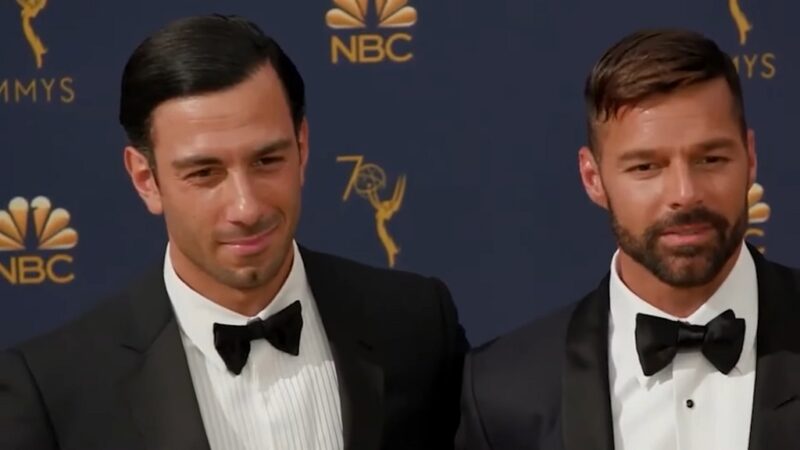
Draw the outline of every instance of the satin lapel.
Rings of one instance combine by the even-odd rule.
[[[606,277],[597,289],[582,300],[575,309],[567,329],[566,346],[566,355],[563,379],[562,404],[563,438],[565,450],[610,450],[614,448],[608,372],[608,347],[609,333],[608,328],[609,302],[608,277]]]
[[[122,344],[126,351],[133,352],[139,360],[136,370],[128,376],[125,388],[132,414],[146,443],[145,448],[155,450],[207,450],[209,447],[179,331],[160,271],[147,278],[131,295],[129,300],[130,310],[126,338]]]
[[[344,446],[345,450],[378,449],[381,445],[384,419],[384,376],[378,352],[368,329],[372,325],[364,314],[368,300],[345,282],[347,275],[337,272],[340,268],[335,259],[300,248],[310,285],[317,304],[332,351],[337,371],[342,412]]]
[[[800,293],[798,289],[798,276],[795,271],[769,262],[758,252],[750,246],[755,261],[758,281],[759,313],[757,336],[757,364],[750,438],[750,450],[762,450],[800,448],[800,362]]]

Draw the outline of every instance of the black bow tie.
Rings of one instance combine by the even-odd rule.
[[[263,338],[270,342],[275,348],[295,356],[299,354],[300,337],[303,324],[300,301],[296,301],[284,309],[266,319],[256,319],[242,326],[215,323],[213,327],[215,347],[225,363],[230,372],[239,375],[247,361],[250,350],[250,340]]]
[[[671,363],[678,350],[699,348],[711,364],[724,374],[728,374],[738,362],[743,345],[745,328],[745,319],[736,318],[733,311],[729,309],[712,320],[706,325],[691,325],[686,323],[643,314],[637,314],[635,331],[637,352],[645,376],[653,375]]]

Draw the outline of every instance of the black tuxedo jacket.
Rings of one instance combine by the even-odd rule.
[[[163,281],[163,268],[159,268],[128,291],[75,322],[47,335],[0,354],[0,450],[192,450],[209,448],[178,327]],[[440,281],[400,272],[372,268],[332,256],[301,249],[304,265],[333,352],[339,383],[346,450],[393,449],[452,449],[459,414],[458,401],[466,341],[447,288]]]
[[[608,372],[608,325],[609,303],[607,276],[595,290],[576,304],[484,345],[467,357],[462,394],[462,415],[456,447],[463,450],[609,450],[614,448]],[[758,283],[759,314],[757,336],[757,364],[749,448],[753,450],[800,449],[800,281],[800,272],[768,261],[750,247],[755,261]]]

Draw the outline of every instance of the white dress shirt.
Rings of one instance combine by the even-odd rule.
[[[194,291],[177,276],[171,263],[168,247],[164,267],[164,277],[167,291],[177,317],[192,379],[211,450],[341,450],[343,446],[340,400],[335,367],[328,341],[307,279],[301,255],[295,242],[293,264],[287,279],[274,299],[256,316],[265,319],[297,300],[301,301],[303,325],[298,356],[293,356],[276,349],[265,339],[253,341],[247,362],[240,376],[230,373],[214,346],[213,323],[243,325],[253,319],[224,308]]]
[[[682,320],[691,324],[704,325],[727,309],[732,309],[737,317],[745,319],[745,335],[742,353],[734,369],[727,375],[720,373],[698,350],[678,353],[671,364],[650,377],[645,376],[638,359],[635,340],[636,314],[642,313],[674,320],[679,319],[656,308],[635,295],[621,280],[617,271],[617,252],[612,260],[610,282],[609,369],[615,450],[747,450],[753,401],[756,359],[755,344],[758,315],[757,280],[753,258],[743,245],[734,267],[719,289],[693,314]]]

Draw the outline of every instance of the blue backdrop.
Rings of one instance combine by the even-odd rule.
[[[613,247],[607,216],[586,199],[577,176],[577,150],[585,141],[582,89],[585,76],[605,47],[636,28],[679,25],[705,32],[736,58],[744,84],[747,116],[756,133],[762,196],[755,195],[753,240],[778,262],[800,265],[798,186],[800,154],[793,144],[798,123],[800,37],[795,30],[800,4],[783,0],[676,0],[672,1],[598,0],[383,0],[229,1],[193,0],[102,2],[83,0],[3,0],[0,4],[0,137],[0,302],[0,348],[12,344],[74,318],[163,258],[165,239],[161,218],[149,216],[130,185],[122,165],[123,132],[116,121],[121,70],[130,52],[147,35],[177,17],[199,13],[236,13],[250,18],[278,40],[298,65],[308,84],[311,158],[298,240],[306,246],[386,267],[397,246],[393,267],[441,277],[450,287],[474,345],[583,295],[607,270]]]

